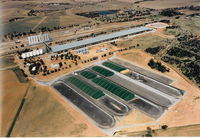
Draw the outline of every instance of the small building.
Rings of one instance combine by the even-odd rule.
[[[39,49],[39,54],[43,54],[43,49]]]
[[[36,54],[36,50],[33,50],[32,52],[34,57],[35,56],[38,54]]]
[[[33,53],[31,51],[29,55],[30,55],[31,58],[33,55]]]
[[[27,54],[26,52],[26,57],[30,57],[29,51]]]

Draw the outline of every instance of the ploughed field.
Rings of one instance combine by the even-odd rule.
[[[125,116],[134,111],[134,110],[138,110],[151,117],[156,119],[160,117],[167,109],[176,103],[181,99],[185,92],[169,85],[172,81],[172,80],[161,75],[153,73],[144,69],[140,70],[140,67],[135,66],[118,59],[112,59],[114,60],[109,60],[98,63],[87,68],[70,74],[65,76],[54,82],[51,86],[67,99],[69,101],[78,108],[98,126],[102,128],[111,128],[115,126],[116,120],[115,121],[116,116]],[[128,72],[120,73],[125,70],[128,70]]]

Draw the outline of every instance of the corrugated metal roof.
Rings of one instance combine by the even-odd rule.
[[[153,30],[147,27],[136,27],[138,28],[134,28],[127,30],[125,30],[109,34],[99,36],[92,38],[87,39],[79,41],[77,41],[70,43],[62,45],[59,45],[52,47],[51,48],[53,52],[56,52],[69,49],[78,47],[91,44],[95,43],[99,43],[99,42],[108,40],[113,39],[118,37],[122,37],[128,35],[141,32],[151,30]]]

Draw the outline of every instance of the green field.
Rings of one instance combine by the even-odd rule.
[[[93,69],[96,73],[97,72],[106,77],[109,77],[114,75],[114,72],[108,70],[102,67],[98,66],[94,66],[93,68],[92,66],[92,71]]]
[[[69,82],[81,90],[85,93],[92,97],[92,98],[97,99],[105,95],[103,92],[87,83],[74,77],[69,77],[68,80]]]
[[[128,101],[134,98],[134,94],[133,94],[129,91],[121,87],[116,84],[111,82],[108,80],[101,77],[99,77],[92,80],[95,84],[96,84],[100,86],[114,94],[126,101]]]
[[[118,72],[120,72],[126,69],[126,68],[121,67],[117,65],[110,62],[103,62],[102,64],[107,67]]]
[[[97,75],[89,71],[83,71],[79,74],[82,74],[80,75],[88,79],[93,79],[97,77]]]

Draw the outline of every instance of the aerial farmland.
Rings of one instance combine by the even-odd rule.
[[[2,5],[1,28],[3,28],[0,34],[1,41],[0,64],[2,98],[1,107],[1,136],[12,137],[18,136],[33,137],[109,137],[122,136],[126,137],[139,136],[200,136],[200,120],[199,116],[200,110],[200,66],[199,62],[200,58],[199,44],[200,40],[199,16],[200,4],[195,0],[174,1],[156,0],[150,1],[132,0],[57,0],[37,1],[3,0]]]

